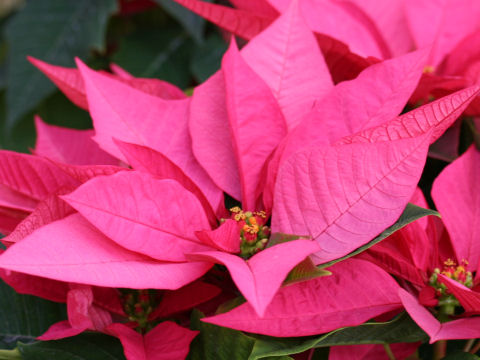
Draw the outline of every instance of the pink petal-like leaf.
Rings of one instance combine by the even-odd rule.
[[[462,339],[480,338],[480,317],[463,318],[456,320],[440,323],[429,311],[419,304],[418,300],[412,295],[403,289],[399,289],[398,294],[405,308],[414,321],[430,336],[430,344],[431,344],[439,340]]]
[[[233,41],[222,63],[222,71],[217,73],[194,91],[191,107],[190,129],[192,134],[192,146],[196,157],[219,187],[237,199],[241,199],[245,210],[255,210],[256,192],[264,163],[286,133],[286,125],[281,111],[268,86],[246,65]]]
[[[119,173],[108,177],[98,177],[86,183],[70,194],[62,197],[101,231],[111,239],[123,247],[149,256],[160,260],[171,261],[185,261],[185,253],[207,250],[211,247],[200,245],[195,235],[195,231],[211,228],[200,203],[194,195],[181,186],[178,182],[168,179],[158,180],[147,174],[132,171]]]
[[[78,66],[84,78],[90,110],[93,120],[96,133],[95,139],[104,150],[121,159],[125,160],[124,156],[114,142],[113,138],[126,142],[147,146],[163,154],[191,178],[210,200],[211,194],[219,194],[219,191],[205,171],[198,163],[191,150],[191,140],[188,128],[188,113],[190,99],[178,100],[166,100],[146,94],[90,69],[78,59]]]
[[[243,57],[248,64],[269,85],[283,112],[289,129],[293,129],[304,115],[309,112],[315,101],[328,92],[333,86],[330,75],[313,33],[306,24],[297,2],[295,0],[286,12],[281,16],[266,30],[249,42],[241,51]]]
[[[258,316],[262,317],[268,305],[292,268],[303,260],[312,253],[318,251],[318,246],[315,242],[308,240],[296,240],[273,246],[262,251],[246,261],[235,255],[219,252],[208,252],[192,254],[189,257],[194,260],[198,260],[218,262],[224,264],[228,269],[235,284],[255,310]]]
[[[50,194],[54,193],[59,189],[71,186],[75,187],[79,185],[79,182],[65,173],[51,162],[40,157],[3,150],[0,153],[0,184],[5,185],[18,192],[37,200],[42,200],[47,198]]]
[[[45,341],[62,339],[68,337],[76,336],[86,330],[85,328],[76,328],[72,327],[72,326],[68,320],[66,320],[54,324],[43,334],[36,339],[40,340]]]
[[[480,15],[480,3],[475,0],[465,0],[461,1],[451,0],[406,0],[405,7],[408,22],[412,36],[418,48],[424,47],[430,45],[434,45],[430,60],[431,66],[437,66],[443,59],[446,54],[450,53],[460,40],[478,28],[478,19]],[[428,26],[426,26],[425,20],[428,16]]]
[[[430,140],[432,143],[440,137],[443,133],[457,118],[480,92],[480,86],[472,86],[449,95],[427,104],[400,116],[393,120],[372,128],[364,130],[356,134],[341,139],[338,143],[370,142],[370,143],[400,139],[409,138],[427,133],[433,129],[433,133]]]
[[[260,179],[260,175],[265,162],[281,140],[286,134],[286,123],[279,107],[269,88],[247,65],[239,53],[234,40],[222,61],[223,76],[225,80],[226,104],[234,151],[240,179],[243,209],[248,210],[255,210],[256,192]]]
[[[297,152],[284,163],[278,173],[275,194],[275,205],[272,217],[272,231],[310,236],[318,242],[322,250],[314,256],[317,263],[330,261],[345,255],[369,241],[395,222],[403,211],[415,189],[423,168],[428,148],[429,138],[428,134],[422,137],[375,144],[356,144],[327,147],[313,147]]]
[[[198,305],[203,303],[215,297],[221,293],[221,289],[213,285],[199,281],[187,285],[177,290],[164,292],[160,305],[153,311],[149,318],[152,319],[167,317],[183,311],[191,309]]]
[[[454,280],[453,280],[442,274],[439,274],[438,276],[441,282],[445,284],[450,292],[455,296],[467,313],[472,314],[480,314],[480,293],[473,291],[460,283]]]
[[[214,192],[208,194],[211,200],[209,201],[201,189],[177,166],[162,154],[150,148],[139,145],[116,141],[117,145],[124,154],[128,162],[134,169],[149,173],[157,178],[164,179],[172,179],[178,182],[189,191],[194,194],[201,203],[209,220],[212,225],[216,224],[216,218],[214,210],[222,217],[225,213],[225,209],[223,203],[224,199],[220,189]]]
[[[299,1],[303,13],[309,26],[313,31],[333,37],[349,45],[353,52],[363,56],[373,56],[380,59],[391,57],[389,49],[378,29],[375,24],[363,10],[355,4],[351,2],[306,0]],[[269,3],[282,13],[284,13],[291,1],[289,0],[269,0]]]
[[[58,194],[53,194],[44,200],[45,201],[40,202],[33,212],[18,225],[13,232],[3,239],[3,241],[13,243],[20,241],[37,229],[54,221],[59,220],[73,213],[74,209],[58,197]]]
[[[179,263],[160,262],[139,254],[131,252],[121,247],[103,235],[78,214],[74,214],[45,226],[11,247],[0,257],[0,267],[6,269],[62,281],[102,286],[107,287],[177,289],[191,282],[204,274],[210,268],[211,264],[199,262]]]
[[[217,228],[213,230],[196,231],[195,235],[205,244],[221,251],[236,254],[240,253],[240,230],[237,221],[230,219],[228,219]]]
[[[261,16],[260,14],[251,13],[246,11],[234,9],[222,5],[212,4],[198,0],[173,0],[191,11],[201,16],[207,20],[224,29],[247,40],[252,38],[268,26],[273,20],[273,18]]]
[[[62,67],[49,64],[29,56],[28,60],[45,74],[74,104],[83,109],[88,110],[88,104],[85,93],[84,83],[77,69]]]
[[[274,18],[278,16],[278,12],[269,4],[267,0],[231,0],[230,2],[237,8],[248,12],[251,14],[258,14],[262,16],[267,17]]]
[[[198,331],[192,331],[182,327],[171,321],[166,321],[159,324],[142,337],[139,333],[123,324],[117,323],[111,325],[107,328],[107,332],[119,338],[124,348],[125,357],[129,360],[178,360],[185,359],[189,351],[189,347],[192,340],[198,333]]]
[[[464,154],[445,168],[439,176],[435,179],[432,190],[432,195],[438,210],[442,216],[443,221],[451,238],[451,242],[457,256],[458,261],[467,260],[472,269],[476,269],[479,262],[480,252],[480,245],[478,238],[480,235],[480,197],[475,189],[480,180],[480,153],[473,144]]]
[[[273,299],[262,318],[259,318],[249,303],[244,304],[227,313],[202,319],[207,322],[244,331],[280,337],[305,336],[323,333],[342,327],[359,325],[365,321],[381,314],[399,308],[400,302],[397,293],[398,285],[388,274],[376,266],[368,262],[354,259],[350,259],[330,267],[333,275],[295,284],[281,288]]]
[[[388,359],[384,346],[379,344],[366,344],[364,345],[331,346],[329,353],[329,357],[328,360],[386,360]],[[420,343],[397,343],[389,344],[391,349],[394,354],[396,359],[406,359],[416,351],[420,345]]]
[[[99,148],[98,144],[91,139],[94,134],[94,130],[78,130],[58,127],[44,123],[39,116],[35,116],[35,122],[37,133],[37,138],[34,152],[36,155],[43,156],[56,161],[74,165],[88,165],[92,164],[107,165],[118,165],[119,161]]]
[[[30,212],[34,210],[38,203],[38,202],[30,197],[1,184],[0,185],[0,207],[10,208],[27,212]]]

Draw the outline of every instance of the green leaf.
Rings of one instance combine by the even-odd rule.
[[[385,230],[379,235],[375,238],[366,244],[362,246],[350,253],[338,259],[333,260],[329,262],[321,264],[318,266],[320,269],[325,268],[346,259],[356,255],[368,249],[386,238],[395,232],[412,222],[428,215],[432,215],[440,217],[440,214],[436,211],[429,209],[425,209],[412,204],[408,203],[404,211],[396,223],[391,226]]]
[[[458,351],[450,354],[449,354],[441,360],[476,360],[480,359],[480,357],[476,356],[476,355],[465,352]]]
[[[26,56],[30,55],[50,63],[63,66],[74,66],[74,56],[86,58],[92,48],[102,49],[104,40],[104,32],[109,15],[117,9],[117,0],[93,0],[71,1],[43,0],[41,1],[29,1],[25,7],[15,15],[6,27],[6,39],[9,45],[7,76],[7,127],[10,131],[20,117],[34,107],[54,90],[54,85],[39,71],[27,61]]]
[[[220,68],[222,56],[226,52],[228,45],[226,41],[217,33],[214,33],[208,36],[202,45],[197,45],[192,56],[190,67],[192,73],[198,82],[204,82]]]
[[[19,343],[18,348],[21,354],[23,360],[73,360],[124,360],[123,349],[119,340],[113,337],[97,333],[84,333],[74,337],[60,340],[41,342],[37,342],[33,344],[25,344]]]
[[[243,360],[248,358],[251,352],[255,342],[253,338],[246,335],[239,331],[234,330],[202,322],[200,319],[204,315],[195,309],[192,315],[191,329],[195,330],[200,330],[200,334],[191,343],[189,356],[186,358],[189,360]]]
[[[279,244],[295,240],[302,239],[309,239],[311,238],[305,236],[299,235],[281,233],[277,232],[272,234],[266,247],[270,247]]]
[[[203,42],[203,37],[205,26],[205,20],[201,17],[177,3],[172,0],[155,0],[166,12],[178,21],[194,40],[198,43]],[[211,2],[211,0],[201,0],[207,2]]]
[[[9,286],[0,280],[0,348],[14,348],[18,340],[19,341],[26,343],[34,341],[36,337],[42,334],[53,324],[67,318],[64,304],[60,304],[48,301],[32,296],[18,294]]]
[[[313,348],[326,347],[340,345],[371,344],[379,344],[423,341],[429,338],[406,313],[403,313],[389,322],[381,323],[367,323],[354,327],[342,328],[317,337],[295,338],[287,338],[259,337],[255,344],[249,360],[263,359],[272,356],[282,356],[300,353]]]
[[[193,43],[185,33],[178,31],[179,27],[175,26],[166,28],[153,28],[141,29],[125,37],[121,43],[119,49],[113,57],[113,62],[124,68],[135,76],[147,78],[158,78],[173,83],[182,88],[184,88],[190,85],[191,78],[189,70],[189,61]]]
[[[303,281],[312,279],[323,276],[327,276],[331,275],[331,272],[326,270],[320,269],[314,264],[310,257],[308,257],[300,263],[291,270],[284,282],[283,285],[287,285]]]

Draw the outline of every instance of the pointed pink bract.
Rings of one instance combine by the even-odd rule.
[[[174,180],[166,179],[156,179],[147,174],[132,171],[119,173],[108,177],[98,177],[86,183],[70,194],[62,197],[101,231],[111,239],[123,247],[163,261],[185,261],[185,253],[208,250],[210,248],[199,244],[194,232],[198,230],[210,229],[210,225],[197,198]]]
[[[397,220],[414,192],[425,162],[429,141],[429,135],[421,137],[374,144],[357,144],[307,148],[296,153],[285,162],[278,173],[274,199],[275,203],[272,218],[272,231],[310,236],[320,244],[321,251],[314,255],[317,263],[327,262],[347,254],[372,239]]]
[[[386,312],[396,309],[400,306],[400,301],[396,293],[398,286],[394,280],[385,272],[376,266],[366,261],[349,259],[331,267],[332,275],[294,284],[281,288],[273,299],[262,318],[257,315],[249,303],[241,305],[227,313],[202,319],[203,321],[239,330],[279,337],[305,336],[323,333],[342,327],[359,325],[365,321]]]
[[[198,260],[219,262],[223,264],[228,268],[233,280],[239,289],[260,317],[262,317],[270,302],[293,267],[302,261],[309,255],[319,250],[318,246],[315,242],[308,240],[296,240],[273,246],[262,251],[246,261],[235,255],[219,252],[206,252],[193,254],[189,257],[194,260]]]
[[[175,289],[179,288],[203,275],[210,268],[211,264],[198,262],[182,263],[172,263],[156,261],[143,255],[129,251],[119,246],[102,234],[91,225],[79,214],[74,214],[63,219],[44,226],[11,247],[0,257],[0,267],[6,269],[62,281],[109,287]],[[47,248],[44,243],[50,244]]]
[[[330,75],[313,33],[306,24],[297,2],[293,1],[289,9],[264,31],[253,39],[242,49],[241,53],[248,64],[270,87],[282,110],[289,130],[293,129],[304,115],[309,112],[315,101],[327,93],[333,86]]]

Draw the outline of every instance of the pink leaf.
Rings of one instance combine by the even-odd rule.
[[[143,255],[129,251],[119,246],[103,235],[78,214],[73,214],[61,220],[54,222],[39,229],[18,243],[9,248],[0,258],[0,267],[6,269],[62,281],[110,287],[175,289],[179,288],[203,275],[212,266],[207,263],[198,262],[182,263],[172,263],[156,261]],[[49,246],[44,245],[48,242]]]
[[[0,206],[2,207],[15,209],[20,210],[27,212],[31,212],[36,207],[38,202],[30,197],[1,184],[0,185]]]
[[[149,319],[164,318],[176,314],[183,311],[191,309],[198,305],[203,303],[215,297],[221,293],[221,289],[213,285],[199,281],[196,281],[177,290],[164,292],[160,305],[156,308],[150,316]]]
[[[472,269],[476,269],[479,261],[480,253],[480,243],[478,242],[480,221],[480,197],[475,189],[480,180],[480,153],[473,144],[464,154],[445,168],[439,176],[435,179],[432,190],[432,195],[438,210],[442,216],[443,221],[451,238],[451,243],[457,256],[458,261],[467,260]]]
[[[306,0],[299,1],[303,13],[309,26],[313,31],[333,37],[349,45],[353,52],[363,56],[373,56],[380,59],[391,57],[388,47],[373,21],[355,4],[351,2]],[[286,12],[290,0],[269,0],[269,3],[282,13]],[[324,16],[324,14],[329,14],[329,16]]]
[[[341,139],[338,143],[370,142],[370,143],[400,139],[409,138],[427,133],[433,129],[433,133],[430,140],[432,143],[440,137],[443,133],[457,118],[480,92],[480,87],[476,86],[472,86],[449,95],[427,104],[400,116],[393,120],[372,128],[364,130],[356,134]]]
[[[244,304],[227,313],[202,319],[207,322],[244,331],[280,337],[305,336],[323,333],[342,327],[359,325],[367,320],[384,313],[399,308],[400,302],[396,293],[399,285],[385,272],[376,266],[368,262],[354,259],[350,259],[330,267],[333,275],[318,278],[305,282],[298,283],[281,288],[273,299],[262,318],[258,317],[250,303]]]
[[[297,2],[295,0],[286,12],[281,16],[266,30],[249,42],[242,50],[242,54],[245,60],[258,75],[269,85],[285,116],[289,130],[293,129],[304,115],[309,112],[315,101],[320,98],[332,88],[332,81],[324,59],[321,53],[314,35],[306,24]]]
[[[265,162],[281,140],[286,134],[286,124],[280,109],[269,88],[246,64],[239,53],[234,40],[224,57],[222,63],[222,68],[225,81],[226,103],[235,156],[239,172],[243,209],[248,210],[255,210],[256,190],[260,181],[260,175]],[[264,133],[268,128],[268,134]]]
[[[81,333],[87,329],[83,328],[77,328],[73,327],[68,320],[58,322],[54,324],[42,335],[37,337],[38,340],[46,341],[53,340],[63,339],[63,338],[75,336]]]
[[[82,77],[80,75],[77,69],[62,67],[49,64],[32,57],[28,57],[29,61],[43,72],[74,104],[83,109],[88,110],[88,104],[85,93],[85,89]]]
[[[218,26],[236,35],[248,40],[252,38],[263,30],[271,23],[273,19],[269,17],[258,16],[257,14],[251,13],[246,11],[233,9],[222,5],[212,4],[198,0],[173,0],[176,2]]]
[[[437,66],[442,60],[458,43],[461,39],[478,28],[478,18],[480,15],[480,3],[475,0],[455,1],[457,0],[406,0],[405,6],[408,23],[415,42],[418,48],[434,44],[434,48],[430,57],[430,62],[432,66]],[[425,16],[429,19],[428,24],[425,23]]]
[[[114,138],[126,142],[147,146],[163,154],[177,166],[201,188],[207,194],[218,194],[218,190],[203,168],[198,163],[191,150],[191,140],[188,128],[188,113],[190,99],[178,100],[166,100],[146,94],[90,69],[78,60],[78,66],[84,78],[90,110],[93,120],[96,133],[95,139],[104,150],[121,159],[125,160],[124,156],[113,140]],[[206,195],[208,199],[211,195]]]
[[[322,250],[315,255],[317,263],[330,261],[345,255],[369,241],[397,220],[414,192],[423,168],[428,148],[429,135],[384,143],[341,145],[329,147],[311,147],[297,152],[284,163],[278,173],[275,194],[275,205],[272,217],[272,231],[310,236],[319,243]]]
[[[405,290],[399,288],[398,294],[405,308],[414,321],[430,336],[430,344],[431,344],[439,340],[462,339],[468,339],[480,337],[480,317],[464,318],[443,323],[440,323],[429,311],[419,304],[418,300]]]
[[[267,0],[232,0],[230,1],[237,9],[243,10],[252,14],[258,14],[265,17],[274,18],[278,16],[278,12],[269,4]]]
[[[217,228],[213,230],[196,231],[195,235],[205,244],[221,251],[222,251],[234,254],[238,254],[240,251],[240,229],[237,221],[231,219],[227,219]]]
[[[107,332],[119,338],[124,348],[125,357],[129,360],[178,360],[185,359],[189,351],[189,345],[198,332],[186,329],[170,321],[166,321],[159,324],[153,329],[143,336],[134,330],[122,324],[118,323],[113,324],[108,327]]]
[[[80,183],[65,173],[48,160],[35,156],[2,150],[0,153],[0,184],[5,185],[14,190],[22,194],[37,200],[41,200],[45,199],[51,194],[64,187],[76,186]]]
[[[428,51],[419,51],[373,65],[364,70],[356,79],[338,84],[329,94],[316,104],[317,116],[308,119],[325,122],[332,142],[344,137],[381,124],[394,118],[401,113],[411,95],[415,89],[422,74]],[[308,124],[301,124],[306,127]],[[362,94],[361,98],[357,94]],[[313,127],[308,130],[312,131]]]
[[[43,201],[39,203],[32,213],[27,217],[17,226],[13,232],[3,239],[3,241],[14,243],[20,241],[39,228],[54,221],[59,220],[73,213],[74,209],[58,197],[59,194],[52,194]]]
[[[442,274],[439,274],[438,276],[441,282],[445,284],[450,292],[454,295],[468,314],[480,314],[480,293],[473,291],[460,283],[454,280],[453,280]]]
[[[206,252],[193,254],[189,256],[192,260],[214,261],[225,265],[228,269],[235,284],[255,310],[258,316],[262,317],[268,305],[292,268],[303,260],[309,255],[318,250],[318,244],[309,240],[296,240],[273,246],[262,251],[246,261],[235,255],[219,252]]]
[[[160,260],[171,261],[185,261],[185,253],[208,250],[209,247],[201,245],[194,234],[196,230],[210,229],[210,225],[199,202],[193,194],[189,192],[174,180],[166,179],[161,180],[156,179],[145,173],[131,172],[121,172],[109,177],[98,177],[86,183],[70,194],[62,197],[101,231],[111,239],[127,249],[141,253]]]
[[[92,164],[109,165],[118,165],[119,161],[99,148],[98,144],[91,139],[94,134],[94,130],[78,130],[58,127],[44,123],[39,116],[35,116],[35,122],[37,133],[37,137],[34,154],[49,158],[56,161],[74,165],[88,165]]]
[[[217,214],[221,216],[225,214],[225,209],[223,203],[224,199],[221,190],[217,188],[215,192],[212,191],[206,194],[177,166],[166,157],[160,153],[150,148],[134,144],[124,143],[126,142],[116,141],[117,145],[124,154],[129,164],[136,170],[147,172],[156,177],[162,179],[172,179],[177,181],[186,189],[194,194],[201,203],[209,220],[212,225],[216,224],[216,218],[214,208]],[[207,186],[204,190],[210,190]],[[207,198],[208,194],[210,201]]]
[[[256,192],[262,169],[267,159],[287,131],[281,111],[268,86],[245,64],[233,41],[230,48],[224,57],[221,70],[194,91],[191,109],[190,127],[193,141],[192,146],[196,157],[219,187],[237,199],[242,199],[245,210],[255,210]]]

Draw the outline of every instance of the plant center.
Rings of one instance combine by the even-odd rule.
[[[231,218],[237,222],[240,228],[240,256],[247,259],[262,250],[267,245],[270,234],[270,228],[265,225],[268,220],[264,211],[252,212],[248,211],[244,212],[240,207],[236,206],[230,209],[231,214]]]
[[[448,315],[455,315],[455,309],[461,305],[454,295],[450,292],[445,284],[439,281],[438,274],[441,274],[471,289],[473,285],[473,277],[472,272],[468,271],[468,260],[463,259],[459,265],[451,259],[447,259],[444,263],[443,269],[435,268],[434,271],[429,280],[429,284],[436,290],[436,295],[438,299],[438,305],[441,314]]]

